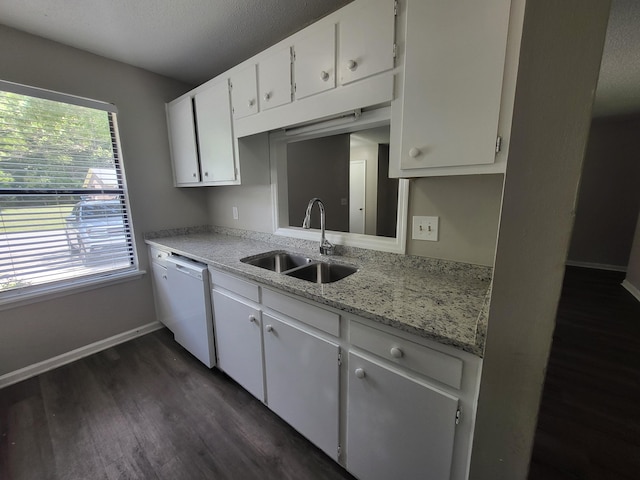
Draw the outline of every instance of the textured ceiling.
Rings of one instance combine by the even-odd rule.
[[[283,39],[319,18],[340,8],[352,0],[65,0],[61,1],[41,0],[0,0],[0,23],[30,33],[136,66],[195,85],[200,84]]]
[[[327,14],[350,2],[352,0],[67,0],[55,2],[50,0],[0,0],[0,23],[21,30],[133,65],[195,85],[210,79]],[[602,116],[640,112],[640,0],[614,0],[593,115]]]

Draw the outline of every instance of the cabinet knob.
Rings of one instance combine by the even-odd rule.
[[[349,70],[354,71],[357,69],[358,65],[358,63],[354,60],[350,60],[347,62],[347,66]]]
[[[396,347],[392,347],[390,350],[390,353],[392,357],[396,358],[400,358],[403,356],[403,352],[400,348]]]
[[[273,326],[269,324],[265,326],[265,330],[268,332],[272,332],[273,330]]]
[[[248,105],[249,107],[253,107],[254,103],[255,105],[255,100],[253,99],[249,99],[248,101]]]
[[[409,150],[409,155],[411,158],[415,158],[419,156],[421,153],[420,149],[414,147]]]
[[[249,315],[249,317],[248,318],[251,323],[256,323],[257,321],[257,317],[256,319],[255,315]]]
[[[164,280],[167,280],[168,278],[166,274],[163,274],[162,277]]]
[[[197,174],[195,173],[193,173],[193,177],[196,178],[197,176]]]
[[[365,371],[361,368],[357,368],[354,373],[357,378],[361,379],[365,377]]]
[[[208,176],[208,172],[205,172],[204,174],[207,178]]]
[[[265,101],[268,101],[271,97],[271,93],[267,92],[268,93],[265,93],[263,98],[264,98]]]
[[[320,76],[323,81],[328,81],[328,80],[330,77],[329,73],[325,71],[322,71],[320,75]]]

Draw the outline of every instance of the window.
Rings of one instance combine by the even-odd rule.
[[[0,296],[42,291],[54,285],[67,285],[137,269],[126,190],[118,140],[115,106],[0,81]]]

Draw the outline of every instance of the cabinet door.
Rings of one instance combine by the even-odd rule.
[[[257,87],[256,66],[252,65],[234,74],[230,79],[231,85],[231,94],[233,118],[238,119],[258,112]]]
[[[236,176],[231,110],[228,82],[224,81],[197,93],[194,100],[195,104],[198,133],[198,142],[200,151],[202,182],[224,181],[234,181]]]
[[[353,353],[349,353],[347,424],[347,469],[358,478],[372,480],[427,478],[435,480],[449,479],[452,459],[458,399]]]
[[[406,5],[407,27],[403,100],[402,138],[400,160],[400,169],[485,164],[494,163],[510,7],[510,0],[488,0],[480,2],[473,0],[407,0]]]
[[[291,102],[291,49],[288,47],[281,50],[269,57],[259,63],[258,70],[260,101],[260,110],[265,110],[282,105],[286,104]]]
[[[295,93],[296,99],[300,99],[318,93],[335,88],[335,24],[330,24],[300,40],[294,46],[295,55],[294,64]]]
[[[339,413],[339,384],[338,345],[282,322],[267,314],[263,314],[267,406],[331,457],[337,459]]]
[[[218,357],[218,366],[222,370],[262,402],[264,398],[262,353],[261,342],[261,328],[260,311],[220,292],[213,290],[213,302],[216,342]]]
[[[173,328],[171,324],[172,313],[171,312],[171,305],[169,301],[169,290],[167,268],[152,261],[151,265],[153,289],[154,295],[154,300],[157,320],[173,331]]]
[[[198,157],[196,143],[196,133],[193,112],[192,97],[187,97],[177,102],[173,102],[167,105],[168,128],[170,137],[172,159],[176,186],[195,184],[200,182],[200,177]]]
[[[339,65],[338,70],[341,84],[346,84],[392,68],[394,64],[394,49],[395,23],[394,0],[370,0],[361,4],[360,8],[351,11],[348,17],[340,21],[339,28]]]

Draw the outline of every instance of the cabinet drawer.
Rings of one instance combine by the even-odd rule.
[[[262,297],[262,303],[263,305],[323,331],[334,336],[339,336],[339,323],[340,317],[338,314],[305,302],[297,300],[288,296],[263,288]]]
[[[219,286],[239,295],[247,298],[255,302],[259,302],[259,287],[252,283],[243,280],[234,276],[209,268],[213,287]]]
[[[356,322],[351,322],[350,329],[350,344],[368,351],[389,361],[424,375],[457,389],[461,387],[463,363],[461,359],[445,354],[399,337],[382,332],[378,330]]]

